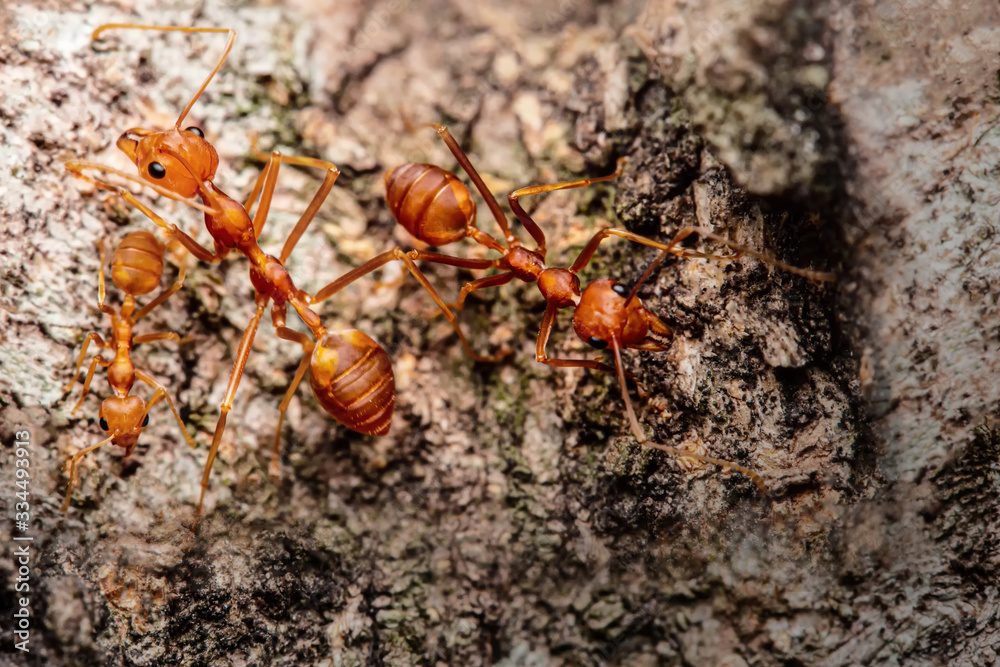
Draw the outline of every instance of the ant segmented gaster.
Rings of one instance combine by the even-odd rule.
[[[164,340],[179,340],[179,335],[171,331],[133,336],[134,325],[183,286],[186,268],[183,259],[179,263],[179,271],[176,281],[146,305],[137,311],[135,297],[150,293],[159,285],[163,273],[165,247],[149,231],[137,231],[125,237],[114,253],[112,261],[112,281],[126,295],[118,311],[105,303],[105,255],[103,243],[98,244],[101,265],[98,286],[98,305],[100,310],[110,316],[112,325],[112,339],[108,343],[96,332],[87,333],[72,378],[63,391],[69,394],[76,382],[90,343],[94,341],[99,348],[112,351],[114,355],[110,360],[98,353],[91,362],[84,381],[81,396],[70,414],[75,414],[88,394],[97,366],[107,367],[108,382],[114,394],[102,402],[99,413],[99,425],[108,436],[105,440],[79,451],[67,462],[69,482],[62,510],[68,510],[75,482],[77,464],[88,453],[110,443],[123,448],[125,457],[131,455],[143,430],[147,426],[149,410],[161,400],[166,400],[188,444],[194,449],[196,443],[188,433],[167,389],[150,374],[135,366],[131,358],[132,348],[138,344]],[[156,390],[148,402],[130,393],[137,378]]]
[[[536,361],[555,367],[583,367],[617,374],[632,434],[642,445],[682,458],[716,465],[745,474],[766,494],[766,487],[759,474],[741,465],[649,441],[642,430],[628,394],[620,350],[666,351],[673,334],[672,330],[642,304],[636,293],[661,261],[671,254],[684,258],[736,259],[743,253],[790,272],[817,281],[833,280],[832,274],[794,267],[740,245],[701,227],[684,227],[667,244],[621,229],[605,229],[596,233],[568,268],[546,266],[546,236],[518,202],[521,197],[559,190],[578,188],[613,179],[621,172],[621,160],[615,173],[606,176],[523,188],[507,195],[511,210],[537,245],[535,250],[526,249],[511,231],[509,223],[486,184],[447,128],[438,124],[434,127],[481,194],[499,226],[504,244],[475,226],[476,205],[467,187],[453,174],[435,165],[410,163],[399,167],[386,175],[387,202],[395,220],[420,241],[441,247],[467,237],[502,255],[495,259],[460,259],[437,253],[411,251],[410,258],[473,269],[496,269],[500,272],[465,284],[454,307],[460,310],[470,292],[506,284],[515,279],[536,283],[547,304],[536,343]],[[613,236],[661,250],[659,256],[630,290],[614,279],[597,279],[582,289],[578,273],[589,264],[602,241]],[[598,360],[549,358],[545,350],[559,310],[573,308],[573,328],[580,338],[596,349],[611,349],[616,366],[612,367]],[[694,233],[713,240],[738,251],[733,256],[716,256],[681,247],[681,242]],[[453,318],[446,305],[442,309]]]
[[[244,205],[225,194],[213,181],[218,163],[217,153],[198,127],[181,128],[187,115],[222,66],[234,44],[236,31],[222,28],[195,28],[126,24],[106,24],[93,31],[95,41],[107,29],[125,29],[193,33],[226,33],[229,39],[214,69],[180,114],[173,127],[163,132],[135,127],[122,134],[116,145],[138,168],[139,177],[97,163],[77,161],[65,163],[69,172],[102,188],[115,191],[199,259],[211,263],[220,262],[234,249],[250,259],[250,280],[256,292],[256,311],[240,340],[203,475],[196,517],[200,515],[213,466],[256,333],[266,309],[271,302],[271,321],[279,338],[299,343],[305,355],[280,406],[271,471],[276,474],[281,427],[285,411],[307,369],[312,389],[322,407],[345,426],[366,435],[384,435],[388,432],[395,403],[395,384],[391,364],[385,349],[360,330],[328,331],[310,306],[326,298],[322,289],[316,298],[297,288],[283,265],[333,187],[340,172],[332,162],[272,152]],[[324,169],[326,173],[321,186],[287,238],[278,257],[265,254],[257,243],[267,218],[279,169],[282,164]],[[205,213],[205,224],[215,243],[214,253],[140,202],[129,191],[84,174],[84,170],[99,170],[142,185]],[[311,337],[286,326],[287,304],[292,306],[311,333]],[[253,218],[248,211],[259,196],[260,202]]]

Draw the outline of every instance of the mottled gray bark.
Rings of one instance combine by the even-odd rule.
[[[538,3],[332,2],[281,8],[203,4],[197,11],[131,6],[11,6],[0,51],[2,177],[0,397],[5,474],[0,502],[13,505],[14,431],[31,432],[31,655],[18,654],[5,634],[0,661],[17,664],[560,665],[996,664],[999,645],[997,484],[997,263],[995,241],[998,10],[988,3],[682,2]],[[616,381],[596,372],[546,368],[533,360],[543,301],[533,285],[514,284],[473,297],[460,318],[478,350],[514,349],[498,364],[473,364],[424,292],[394,266],[320,309],[328,327],[358,327],[383,342],[393,359],[399,394],[394,426],[386,438],[361,437],[333,422],[303,386],[286,419],[282,480],[266,473],[277,405],[299,360],[299,349],[262,327],[215,467],[207,517],[196,537],[189,531],[200,475],[237,342],[253,311],[245,259],[190,267],[185,287],[140,330],[178,330],[186,339],[139,347],[135,358],[170,387],[201,448],[188,450],[167,410],[155,409],[139,452],[128,460],[104,449],[85,459],[71,511],[60,514],[66,456],[102,439],[95,415],[108,386],[100,374],[79,413],[63,391],[85,332],[109,327],[96,305],[97,240],[110,246],[150,221],[63,173],[64,160],[86,158],[128,168],[113,142],[129,126],[168,126],[218,55],[221,37],[121,32],[92,45],[89,31],[104,21],[231,26],[240,33],[232,57],[190,116],[220,150],[219,186],[245,194],[261,167],[249,154],[247,132],[259,132],[263,147],[331,159],[345,172],[287,266],[300,287],[311,291],[393,244],[411,245],[384,207],[382,173],[405,160],[455,164],[427,123],[448,122],[494,191],[611,172],[622,155],[626,168],[617,182],[524,200],[549,237],[552,262],[570,262],[596,228],[617,224],[664,241],[681,225],[700,224],[794,265],[836,271],[837,284],[818,285],[755,261],[666,261],[640,295],[678,334],[667,353],[627,353],[626,364],[649,395],[636,402],[648,434],[667,445],[693,446],[760,471],[772,492],[764,499],[747,479],[643,450],[629,434]],[[261,244],[275,253],[320,181],[314,171],[285,168]],[[636,280],[656,252],[610,240],[581,277]],[[549,350],[560,357],[593,354],[575,336],[564,312]],[[156,210],[186,229],[198,229],[201,216],[183,206],[156,200]],[[17,563],[6,554],[0,616],[11,619]],[[472,274],[431,266],[434,283],[451,296]]]

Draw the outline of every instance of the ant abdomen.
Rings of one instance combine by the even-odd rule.
[[[465,237],[467,226],[475,221],[476,205],[468,189],[454,174],[434,165],[413,163],[407,163],[387,173],[385,179],[387,204],[396,221],[414,236],[424,242],[436,246],[447,245]]]
[[[392,367],[386,351],[368,335],[358,330],[330,332],[315,344],[310,363],[310,380],[314,394],[322,406],[329,414],[352,430],[368,435],[384,435],[388,433],[395,404],[395,385]]]
[[[143,230],[131,233],[124,238],[114,253],[112,264],[112,280],[123,292],[135,296],[147,294],[158,287],[164,270],[164,247],[151,232]]]

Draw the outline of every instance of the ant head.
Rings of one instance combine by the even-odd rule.
[[[590,283],[582,293],[573,318],[574,329],[580,338],[596,349],[606,349],[614,339],[621,348],[638,348],[653,351],[666,349],[666,345],[655,340],[650,334],[651,327],[658,332],[660,327],[667,329],[653,314],[646,310],[639,298],[628,299],[629,291],[624,285],[610,279],[599,279]]]
[[[125,457],[131,454],[143,429],[148,423],[148,416],[145,402],[139,396],[128,396],[124,397],[111,397],[104,400],[99,411],[100,421],[100,426],[112,439],[112,443],[125,449]]]
[[[133,128],[122,134],[115,145],[136,165],[141,177],[182,197],[189,199],[199,194],[199,185],[214,178],[218,163],[217,153],[210,143],[205,140],[202,131],[195,126],[182,130],[177,126],[169,130],[159,132],[140,128]]]

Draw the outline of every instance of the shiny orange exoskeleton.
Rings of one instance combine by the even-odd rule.
[[[116,145],[137,166],[139,177],[90,162],[67,162],[68,171],[101,187],[114,190],[203,262],[220,262],[234,249],[250,260],[250,280],[256,292],[256,313],[241,338],[203,476],[196,514],[200,514],[211,470],[259,324],[270,302],[272,325],[280,338],[301,344],[305,355],[282,402],[274,444],[272,474],[277,474],[281,427],[288,405],[307,369],[311,374],[311,385],[322,408],[348,427],[363,434],[385,435],[389,429],[395,401],[395,383],[390,362],[384,349],[363,332],[355,330],[328,332],[310,306],[333,293],[327,289],[314,297],[297,288],[283,265],[335,183],[340,171],[331,163],[313,158],[284,156],[272,151],[245,204],[232,199],[213,183],[218,162],[216,151],[197,127],[182,128],[185,117],[221,67],[233,46],[236,31],[219,28],[189,28],[118,24],[101,25],[92,35],[95,40],[106,30],[115,29],[221,33],[229,34],[227,44],[215,68],[181,113],[173,127],[162,131],[134,128],[122,133]],[[257,243],[267,218],[280,165],[285,164],[325,169],[325,180],[285,242],[278,258],[265,253]],[[82,173],[93,168],[149,187],[162,195],[203,211],[207,228],[215,243],[214,253],[152,211],[127,191]],[[287,305],[291,304],[312,335],[303,334],[286,326]],[[248,211],[259,196],[260,202],[253,218]]]
[[[104,247],[99,243],[101,265],[98,286],[98,305],[100,310],[110,316],[112,325],[112,338],[108,343],[96,332],[87,333],[72,379],[63,390],[69,393],[76,382],[90,342],[94,340],[99,348],[111,351],[114,356],[110,360],[99,354],[93,358],[84,381],[81,397],[72,410],[73,415],[80,408],[89,391],[97,366],[107,367],[108,382],[114,394],[102,402],[99,413],[99,425],[108,438],[75,454],[68,463],[69,486],[62,508],[65,512],[70,504],[78,462],[86,454],[109,443],[123,448],[125,457],[131,455],[148,420],[149,409],[161,400],[166,400],[188,444],[194,448],[195,443],[187,431],[166,388],[149,374],[134,365],[130,354],[134,345],[161,340],[180,340],[175,332],[163,332],[133,336],[134,325],[183,286],[186,268],[182,259],[176,281],[145,306],[137,311],[135,297],[150,293],[159,285],[164,269],[164,247],[149,231],[139,231],[128,235],[117,248],[112,261],[112,281],[125,295],[119,311],[105,304]],[[137,378],[157,390],[148,402],[130,393]]]
[[[647,351],[666,351],[672,337],[672,330],[644,306],[635,295],[656,266],[669,254],[685,258],[734,259],[744,253],[788,271],[818,281],[832,280],[831,274],[792,267],[699,227],[682,228],[669,243],[662,243],[622,229],[604,229],[595,234],[569,268],[546,266],[546,236],[518,202],[520,197],[558,190],[583,187],[615,178],[618,173],[596,178],[522,188],[507,196],[512,211],[536,244],[535,250],[525,248],[511,231],[509,222],[466,154],[444,126],[434,126],[485,201],[503,233],[503,243],[476,226],[476,206],[469,189],[453,174],[435,165],[410,163],[399,167],[386,175],[387,204],[398,223],[426,244],[445,245],[467,237],[502,255],[495,259],[461,259],[430,252],[411,251],[412,258],[472,269],[495,269],[500,272],[465,284],[454,307],[460,310],[470,292],[518,280],[536,283],[547,304],[536,345],[536,361],[555,367],[583,367],[617,373],[633,436],[643,445],[687,459],[718,465],[746,474],[765,493],[765,485],[759,474],[736,464],[648,441],[638,421],[628,395],[620,350],[629,348]],[[578,273],[590,262],[602,241],[612,235],[662,250],[659,257],[631,289],[611,279],[599,279],[582,288]],[[573,308],[573,327],[578,336],[596,349],[612,349],[615,367],[590,359],[558,359],[547,357],[546,346],[560,309]],[[683,248],[680,244],[694,233],[736,249],[737,255],[721,257]],[[427,280],[416,274],[423,284]],[[444,311],[453,317],[446,305]]]

